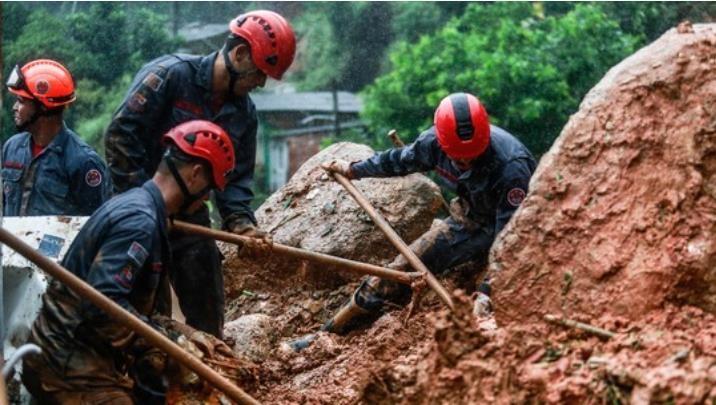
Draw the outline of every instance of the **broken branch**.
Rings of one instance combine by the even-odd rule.
[[[556,324],[567,327],[579,329],[595,335],[609,339],[615,337],[616,333],[597,327],[584,323],[568,319],[549,314],[544,315],[544,320],[551,323]]]

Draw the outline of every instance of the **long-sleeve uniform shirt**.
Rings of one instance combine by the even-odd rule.
[[[535,159],[526,147],[513,136],[499,127],[491,126],[491,139],[487,150],[473,162],[471,170],[460,171],[441,149],[437,140],[434,126],[423,132],[412,144],[376,154],[370,158],[350,165],[354,178],[400,176],[412,173],[435,170],[444,185],[457,194],[462,207],[462,213],[466,218],[448,218],[447,223],[451,231],[445,240],[430,241],[434,245],[421,248],[422,259],[432,271],[437,272],[469,260],[486,260],[489,249],[494,239],[506,224],[527,194],[530,178],[536,167]]]
[[[255,106],[248,95],[227,99],[216,114],[211,110],[213,66],[218,52],[206,56],[166,55],[147,63],[136,75],[125,98],[116,113],[105,134],[106,153],[115,190],[120,192],[141,184],[155,172],[162,157],[161,137],[170,129],[181,123],[196,119],[208,120],[222,127],[232,140],[236,157],[235,167],[223,192],[214,192],[215,201],[226,228],[230,229],[234,221],[256,221],[250,205],[253,195],[251,188],[255,161],[258,119]],[[188,325],[220,337],[223,330],[224,298],[223,279],[220,253],[214,241],[192,235],[173,233],[170,237],[176,265],[172,272],[172,282]],[[203,209],[190,216],[177,216],[182,220],[204,226],[210,226],[208,211]]]
[[[168,260],[168,245],[166,233],[166,209],[159,190],[150,180],[142,186],[115,197],[99,208],[88,220],[72,243],[62,262],[64,267],[125,309],[145,320],[154,312],[159,291],[165,293],[166,279],[165,265]],[[43,307],[32,328],[30,341],[43,349],[41,355],[24,360],[24,367],[30,368],[40,377],[45,391],[69,391],[85,389],[89,387],[132,387],[132,382],[126,375],[128,349],[137,336],[123,324],[112,319],[102,311],[56,280],[51,282],[43,299]]]
[[[206,56],[180,55],[165,55],[146,64],[137,74],[125,98],[109,126],[105,136],[106,152],[115,191],[121,192],[141,184],[153,175],[161,159],[163,149],[161,138],[170,129],[183,122],[198,119],[214,122],[225,130],[232,140],[236,155],[236,165],[224,191],[215,193],[218,210],[225,222],[237,216],[245,216],[255,223],[254,215],[250,205],[253,195],[251,189],[255,162],[257,125],[258,120],[254,103],[249,96],[235,97],[227,101],[215,115],[211,110],[211,89],[213,66],[217,52]]]
[[[50,215],[88,216],[111,196],[111,182],[106,164],[94,150],[63,124],[62,128],[52,141],[40,154],[33,158],[31,136],[27,131],[13,136],[3,144],[2,157],[3,199],[5,216],[27,216]]]

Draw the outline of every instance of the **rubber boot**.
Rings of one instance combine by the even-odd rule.
[[[319,329],[323,331],[340,334],[344,333],[347,325],[358,316],[367,315],[371,313],[370,311],[359,306],[355,301],[356,292],[346,304],[331,318]],[[316,339],[317,334],[313,333],[291,341],[286,344],[294,351],[297,352],[302,350],[309,346]]]

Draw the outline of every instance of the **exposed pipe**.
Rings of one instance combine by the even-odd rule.
[[[351,195],[373,220],[373,221],[384,233],[390,241],[408,261],[412,266],[426,277],[426,282],[438,295],[441,299],[450,309],[454,311],[454,304],[449,294],[417,256],[392,228],[388,222],[380,215],[371,204],[355,186],[344,176],[338,173],[331,173],[334,177]]]
[[[0,241],[19,253],[55,279],[61,282],[71,289],[81,297],[88,300],[116,320],[146,339],[146,340],[189,369],[231,398],[241,404],[259,404],[256,400],[208,366],[163,335],[104,295],[63,267],[41,254],[18,238],[4,228],[0,226]]]
[[[417,279],[424,276],[417,272],[404,272],[342,258],[320,253],[313,252],[277,243],[272,243],[272,253],[276,253],[295,258],[309,261],[320,264],[339,266],[340,269],[356,273],[372,275],[384,278],[404,284],[409,285]],[[184,233],[202,236],[234,244],[241,245],[251,241],[250,237],[213,229],[202,226],[181,221],[173,220],[171,223],[171,228]]]
[[[3,379],[7,379],[16,363],[23,357],[27,354],[39,354],[43,351],[40,347],[34,344],[29,343],[21,346],[17,349],[5,363],[2,367],[2,371],[1,371]]]

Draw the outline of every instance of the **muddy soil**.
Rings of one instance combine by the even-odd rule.
[[[311,346],[299,353],[288,350],[282,342],[314,332],[344,303],[359,284],[360,278],[354,277],[355,280],[335,289],[315,290],[312,278],[302,283],[295,277],[287,284],[274,280],[262,289],[245,290],[242,285],[227,285],[227,290],[232,288],[244,292],[228,304],[227,324],[245,314],[261,313],[269,315],[277,326],[271,339],[273,343],[260,367],[260,382],[255,390],[246,390],[262,403],[299,404],[309,403],[332,404],[371,403],[398,403],[411,397],[411,392],[418,389],[418,366],[430,349],[435,331],[433,317],[445,307],[434,292],[427,290],[419,294],[420,300],[409,316],[407,307],[392,307],[371,325],[364,326],[343,336],[321,332]],[[467,265],[457,269],[441,280],[449,290],[460,287],[473,291],[476,268]],[[229,252],[225,266],[239,272],[240,268],[231,266],[241,262]],[[256,287],[256,277],[251,283]]]
[[[313,345],[298,354],[285,350],[280,343],[290,338],[317,331],[320,324],[343,303],[358,284],[354,281],[334,290],[311,290],[308,285],[295,285],[278,292],[275,283],[264,291],[248,291],[231,302],[230,321],[245,313],[265,313],[274,319],[277,328],[265,360],[259,363],[258,384],[244,389],[262,403],[283,404],[356,404],[436,403],[445,404],[472,403],[626,403],[639,404],[660,403],[693,404],[716,400],[716,317],[697,308],[669,306],[646,314],[637,322],[611,314],[597,319],[576,319],[616,334],[609,339],[578,329],[561,326],[544,321],[495,327],[494,319],[476,319],[472,314],[472,298],[456,287],[469,288],[472,284],[471,269],[463,269],[440,279],[452,291],[459,310],[453,316],[432,291],[425,291],[415,312],[408,318],[408,308],[393,308],[371,325],[341,336],[321,332]]]
[[[236,256],[236,247],[224,246],[228,302],[227,322],[248,314],[264,314],[273,320],[264,353],[253,353],[258,362],[257,382],[246,390],[261,402],[273,404],[524,404],[689,404],[716,403],[716,286],[715,281],[716,177],[716,24],[684,24],[613,68],[587,96],[539,167],[530,186],[530,194],[493,246],[487,272],[493,279],[494,318],[476,318],[472,312],[474,286],[486,270],[467,267],[438,278],[454,294],[455,312],[449,312],[433,292],[427,290],[412,313],[405,307],[391,308],[373,324],[341,336],[324,333],[307,349],[297,354],[283,348],[282,342],[317,330],[359,284],[355,275],[320,283],[305,270],[306,263],[286,263],[278,269],[270,259],[253,258],[250,267]],[[566,318],[601,329],[605,334],[545,321],[547,314]],[[331,217],[334,235],[344,235],[339,217]],[[329,189],[328,185],[308,180],[307,185]],[[356,258],[371,251],[352,252]],[[340,244],[335,252],[352,244]]]

